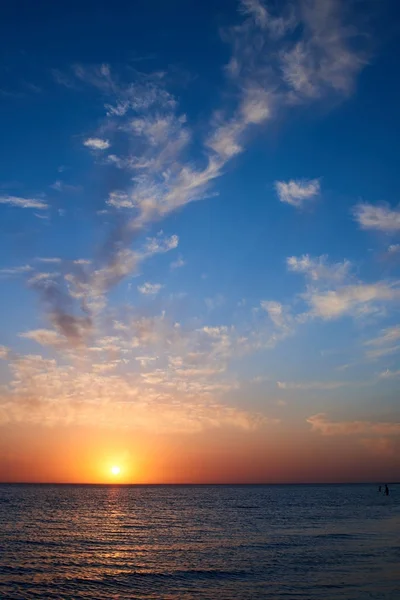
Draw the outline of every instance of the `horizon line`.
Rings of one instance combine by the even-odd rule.
[[[305,482],[174,482],[144,483],[139,482],[135,483],[113,482],[52,482],[30,481],[0,481],[0,485],[56,485],[93,486],[143,487],[158,486],[268,486],[291,485],[365,485],[381,485],[382,481],[348,481],[334,482],[330,481],[324,482],[311,481]],[[388,480],[387,485],[399,485],[400,481],[392,481]]]

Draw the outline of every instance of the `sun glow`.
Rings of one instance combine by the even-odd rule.
[[[119,466],[115,465],[111,467],[111,471],[112,475],[116,476],[120,474],[121,470]]]

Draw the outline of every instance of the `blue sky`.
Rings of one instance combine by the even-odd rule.
[[[0,91],[0,216],[1,424],[74,425],[90,422],[153,431],[186,432],[233,426],[242,429],[292,427],[311,436],[350,436],[367,453],[375,449],[397,469],[400,420],[398,405],[400,332],[399,317],[400,211],[397,176],[400,86],[397,76],[399,11],[394,2],[342,2],[338,0],[301,0],[284,3],[251,0],[192,3],[176,2],[75,2],[8,5],[0,26],[3,61]]]

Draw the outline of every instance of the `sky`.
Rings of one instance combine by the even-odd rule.
[[[0,481],[165,483],[400,481],[400,323],[400,208],[398,192],[400,11],[395,2],[323,0],[264,1],[258,0],[84,1],[27,3],[19,0],[4,7],[0,28],[1,69],[0,94]]]

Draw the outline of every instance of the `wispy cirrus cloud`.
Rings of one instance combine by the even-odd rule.
[[[295,324],[295,320],[289,308],[284,306],[280,303],[275,301],[269,301],[263,300],[260,304],[261,308],[266,312],[269,318],[278,330],[280,333],[280,335],[288,335],[293,332]]]
[[[302,39],[294,41],[290,48],[283,51],[281,55],[281,66],[284,79],[292,90],[295,100],[305,100],[316,99],[331,93],[342,95],[347,95],[353,90],[356,77],[367,63],[367,55],[360,45],[362,35],[352,21],[351,10],[347,3],[337,0],[326,0],[322,2],[315,0],[300,0],[297,5],[301,22],[304,28]]]
[[[228,70],[232,76],[245,79],[254,76],[265,85],[268,84],[280,93],[283,100],[286,104],[310,102],[333,95],[340,97],[348,95],[353,90],[357,74],[367,65],[367,54],[363,37],[363,32],[358,29],[350,6],[341,0],[327,0],[322,3],[317,0],[300,0],[295,3],[266,4],[260,0],[241,0],[241,10],[248,18],[230,33],[233,39],[234,51]],[[291,35],[295,30],[301,33],[297,36]]]
[[[0,277],[5,277],[17,275],[23,275],[28,273],[32,271],[33,267],[32,266],[27,264],[28,265],[23,265],[15,267],[6,268],[0,269]]]
[[[60,264],[62,261],[62,259],[58,257],[38,257],[36,260],[39,262],[51,264]]]
[[[173,270],[178,269],[183,267],[187,264],[185,260],[181,257],[180,257],[176,260],[171,262],[170,265],[170,269]]]
[[[362,229],[367,229],[376,230],[388,233],[393,233],[400,232],[400,208],[398,207],[393,209],[387,205],[374,205],[366,203],[361,203],[354,206],[353,213],[355,219],[359,224]]]
[[[317,390],[326,391],[335,390],[342,387],[350,385],[354,385],[354,382],[338,381],[316,381],[294,382],[287,382],[277,381],[277,388],[284,390],[301,390],[308,391]]]
[[[392,436],[398,436],[400,433],[400,423],[392,422],[351,421],[332,421],[328,419],[327,415],[320,413],[307,418],[307,422],[311,425],[313,431],[317,432],[323,435],[332,436],[363,435]]]
[[[400,340],[400,325],[395,325],[390,327],[389,327],[382,330],[379,336],[377,336],[365,342],[365,345],[370,346],[378,346],[380,347],[390,345]]]
[[[68,184],[61,180],[57,180],[52,184],[51,183],[50,188],[59,192],[78,192],[82,190],[82,186]]]
[[[191,141],[191,132],[185,114],[179,114],[177,101],[166,89],[166,74],[140,75],[137,82],[127,84],[115,75],[109,65],[90,66],[75,65],[72,72],[77,79],[111,97],[117,98],[116,104],[107,104],[108,119],[118,118],[123,120],[123,125],[118,129],[131,139],[130,148],[137,146],[140,150],[137,155],[110,155],[109,159],[117,168],[138,171],[134,185],[129,189],[111,191],[108,204],[117,208],[132,209],[135,222],[142,226],[207,195],[211,183],[221,176],[226,163],[245,150],[248,129],[263,126],[273,115],[276,96],[288,94],[287,83],[290,78],[290,94],[298,87],[288,75],[290,56],[290,38],[285,35],[303,24],[304,45],[303,52],[307,55],[309,80],[314,79],[314,87],[330,87],[338,91],[346,87],[340,84],[340,77],[347,81],[356,75],[357,69],[350,67],[351,60],[357,53],[350,43],[351,36],[342,22],[345,15],[338,0],[332,1],[316,17],[309,3],[302,2],[288,10],[283,8],[281,14],[269,11],[264,4],[256,0],[246,0],[241,3],[240,10],[246,17],[242,24],[230,29],[226,35],[233,45],[232,58],[226,70],[230,82],[235,84],[239,90],[237,106],[233,111],[217,110],[210,122],[209,131],[204,140],[205,166],[197,167],[186,161],[185,153]],[[282,200],[298,206],[319,193],[319,180],[280,182]],[[271,45],[282,44],[284,52],[269,52]],[[322,31],[331,35],[320,36]]]
[[[400,351],[400,328],[399,324],[394,326],[383,329],[379,335],[365,342],[364,344],[367,348],[366,353],[367,358],[374,359],[389,355],[394,354]]]
[[[5,195],[7,196],[0,196],[0,204],[4,204],[16,207],[23,208],[32,208],[40,210],[44,210],[50,207],[49,205],[41,200],[31,198],[27,198]]]
[[[36,329],[20,334],[26,339],[60,350],[65,361],[67,345],[71,354],[83,346],[89,358],[81,369],[36,357],[24,357],[13,363],[15,391],[23,400],[20,407],[5,402],[6,419],[44,419],[48,422],[97,422],[92,405],[103,420],[142,427],[192,430],[229,423],[250,430],[260,422],[258,416],[226,406],[220,397],[239,386],[229,369],[230,360],[271,346],[294,331],[297,321],[292,309],[276,301],[262,301],[258,326],[210,325],[197,323],[194,329],[185,328],[181,323],[169,322],[165,314],[155,317],[139,315],[114,322],[114,329],[110,333],[106,294],[126,277],[132,277],[149,257],[178,248],[178,236],[157,235],[142,242],[141,234],[154,223],[185,206],[215,193],[215,183],[249,146],[249,136],[265,127],[282,108],[297,102],[313,101],[331,93],[348,94],[363,63],[357,50],[352,46],[353,36],[346,29],[338,1],[328,0],[323,8],[315,0],[302,1],[278,13],[257,0],[241,0],[241,12],[245,20],[228,31],[232,46],[232,57],[225,69],[231,104],[216,107],[200,134],[168,89],[167,74],[159,72],[151,75],[135,74],[135,80],[126,80],[109,65],[73,65],[66,79],[55,76],[63,86],[96,89],[104,101],[104,123],[95,132],[102,137],[89,137],[83,142],[94,154],[108,181],[117,182],[103,191],[108,215],[124,216],[104,245],[104,252],[90,263],[58,264],[59,275],[36,272],[28,283],[40,296],[53,329]],[[342,282],[346,276],[347,264],[330,266],[324,258],[312,259],[306,255],[290,262],[291,270],[303,273],[313,282]],[[320,194],[319,179],[278,182],[282,201],[299,208]],[[319,305],[319,314],[328,314],[315,299],[322,291],[318,289],[308,303]],[[154,295],[156,284],[145,283],[142,293]],[[200,143],[194,155],[191,150],[200,137]],[[215,306],[216,298],[209,298],[210,309]],[[170,268],[183,266],[177,259]],[[32,411],[34,398],[39,408]]]
[[[165,236],[160,231],[156,236],[147,238],[139,249],[133,250],[126,248],[119,249],[107,258],[107,262],[97,267],[87,260],[74,261],[75,268],[65,274],[64,279],[67,285],[67,293],[70,301],[75,301],[88,315],[97,314],[103,310],[106,305],[105,296],[110,290],[121,282],[124,278],[137,273],[139,266],[154,255],[166,253],[178,247],[179,239],[177,235]]]
[[[73,79],[69,74],[65,73],[58,69],[52,69],[51,72],[52,77],[55,83],[62,86],[72,90],[76,89],[76,84]]]
[[[397,344],[399,345],[393,346],[375,348],[368,350],[367,350],[365,354],[367,358],[372,359],[372,360],[382,358],[382,357],[392,355],[397,353],[400,352],[400,344]]]
[[[313,179],[309,180],[303,179],[305,180],[289,180],[288,182],[280,181],[275,181],[275,187],[280,201],[291,205],[297,208],[301,208],[311,200],[312,200],[319,196],[320,192],[320,183],[319,179]]]
[[[129,184],[109,190],[105,200],[109,210],[126,211],[126,218],[122,227],[116,229],[103,266],[97,269],[78,285],[87,295],[90,286],[107,289],[136,270],[136,254],[129,249],[138,231],[193,202],[213,194],[212,185],[224,172],[229,162],[246,150],[249,133],[262,127],[272,119],[279,106],[291,105],[294,96],[315,100],[328,92],[347,93],[356,74],[363,66],[358,49],[353,43],[357,28],[347,31],[347,17],[340,0],[332,0],[315,14],[318,4],[313,0],[275,10],[256,0],[242,0],[239,10],[245,18],[240,24],[225,31],[225,38],[232,44],[232,56],[226,68],[226,86],[233,86],[235,99],[233,107],[219,107],[213,112],[201,142],[201,160],[195,161],[189,156],[194,134],[186,114],[180,111],[178,101],[168,90],[168,73],[141,74],[136,72],[132,81],[132,73],[117,72],[108,64],[92,65],[74,64],[69,71],[67,80],[83,90],[86,85],[95,89],[105,98],[105,121],[100,131],[112,131],[116,152],[107,156],[103,167],[116,169],[127,173]],[[299,207],[320,193],[320,180],[278,182],[282,200]],[[83,141],[91,149],[103,151],[110,147],[109,139],[92,136]],[[305,72],[314,91],[310,93],[300,83],[299,71]],[[302,58],[298,74],[294,73],[295,57],[299,55],[300,42]],[[302,40],[293,40],[291,34],[297,27]],[[74,286],[77,280],[74,274],[69,282]],[[65,86],[66,82],[57,75],[58,82]]]
[[[278,39],[293,28],[296,24],[295,14],[292,7],[285,11],[285,6],[283,9],[283,14],[281,15],[272,14],[261,0],[241,0],[239,9],[243,14],[252,18],[257,26],[271,35],[273,39]]]

